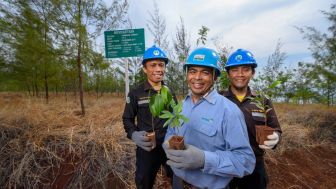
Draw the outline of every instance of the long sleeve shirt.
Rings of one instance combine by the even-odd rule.
[[[244,116],[238,107],[228,99],[218,94],[214,89],[208,96],[201,98],[195,105],[190,95],[186,97],[183,103],[183,107],[182,114],[188,118],[190,122],[182,122],[180,128],[173,128],[169,127],[166,136],[167,139],[174,135],[184,136],[185,143],[192,145],[204,151],[205,157],[204,168],[193,170],[172,168],[176,175],[192,185],[202,188],[209,188],[213,189],[220,188],[225,188],[233,177],[243,177],[244,175],[251,174],[255,165],[255,156],[250,146]]]
[[[263,149],[259,148],[259,145],[256,140],[256,136],[255,125],[267,125],[273,128],[281,135],[282,131],[279,123],[277,117],[276,113],[271,101],[265,97],[265,105],[271,110],[265,115],[265,111],[256,106],[252,101],[251,98],[256,97],[257,94],[251,90],[249,86],[247,92],[247,93],[241,103],[229,88],[229,91],[219,92],[224,96],[236,104],[240,108],[244,115],[246,121],[250,144],[254,151],[255,155],[258,159],[262,159],[262,157],[265,153]],[[264,119],[266,115],[267,119]],[[267,120],[267,123],[264,121]]]

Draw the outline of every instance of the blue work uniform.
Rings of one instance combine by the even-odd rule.
[[[192,145],[204,151],[205,156],[205,160],[203,169],[180,169],[173,167],[174,174],[182,179],[186,182],[194,186],[201,188],[209,188],[214,189],[221,188],[225,188],[233,177],[240,177],[252,173],[255,165],[255,157],[249,142],[244,116],[238,107],[228,99],[217,93],[214,89],[207,96],[203,97],[194,105],[190,94],[184,99],[182,114],[188,118],[190,122],[182,122],[179,128],[169,128],[166,135],[165,140],[169,139],[173,135],[184,136],[185,143]]]

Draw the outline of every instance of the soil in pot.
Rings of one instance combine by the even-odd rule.
[[[185,149],[184,142],[184,137],[180,136],[172,136],[169,140],[169,147],[170,149],[179,150],[183,150]]]
[[[259,145],[263,145],[265,140],[267,140],[267,136],[270,135],[272,135],[274,131],[274,129],[268,126],[264,125],[258,125],[254,126],[256,127],[256,140]]]

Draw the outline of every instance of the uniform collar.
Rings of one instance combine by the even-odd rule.
[[[222,92],[220,93],[227,97],[235,97],[235,93],[234,95],[231,89],[231,86],[229,86],[228,90]],[[247,90],[247,92],[246,97],[250,97],[248,96],[255,97],[257,95],[255,91],[251,90],[251,89],[248,85]]]
[[[147,91],[151,89],[151,90],[155,90],[154,89],[148,81],[147,79],[144,83],[144,89],[143,87],[144,91]],[[164,83],[162,80],[161,84],[164,85]]]
[[[203,99],[205,100],[209,103],[211,104],[215,104],[216,102],[216,97],[218,93],[217,92],[214,88],[211,92],[210,92],[205,96],[201,97],[200,101],[199,101],[200,103]],[[189,92],[185,99],[187,100],[189,97],[191,101],[192,99],[192,92]]]

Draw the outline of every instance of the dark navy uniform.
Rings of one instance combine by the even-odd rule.
[[[126,100],[126,104],[122,118],[123,118],[124,129],[125,129],[128,138],[131,139],[133,131],[141,131],[152,132],[152,118],[156,135],[156,147],[152,151],[148,152],[137,146],[136,153],[136,174],[135,179],[136,185],[138,189],[149,189],[153,186],[155,179],[157,173],[161,165],[163,165],[169,177],[172,177],[172,172],[170,168],[166,163],[167,159],[166,155],[162,147],[167,128],[162,128],[166,120],[159,118],[153,118],[150,112],[149,105],[150,96],[151,96],[157,93],[147,81],[134,89],[130,91]],[[176,102],[176,98],[174,95],[174,99]]]
[[[249,138],[250,143],[256,157],[256,166],[252,174],[246,176],[242,178],[234,178],[230,183],[230,189],[236,189],[234,188],[245,189],[265,189],[267,185],[268,181],[268,177],[265,169],[264,158],[265,150],[261,149],[256,141],[256,136],[255,125],[265,125],[264,110],[260,109],[256,105],[251,103],[251,99],[247,98],[256,96],[255,92],[251,92],[251,89],[248,87],[247,95],[245,97],[242,102],[239,101],[230,89],[227,91],[221,92],[221,94],[236,104],[240,108],[244,115],[247,127]],[[273,108],[267,113],[267,125],[273,128],[280,134],[282,133],[276,114],[271,101],[265,97],[265,103],[269,108]]]

